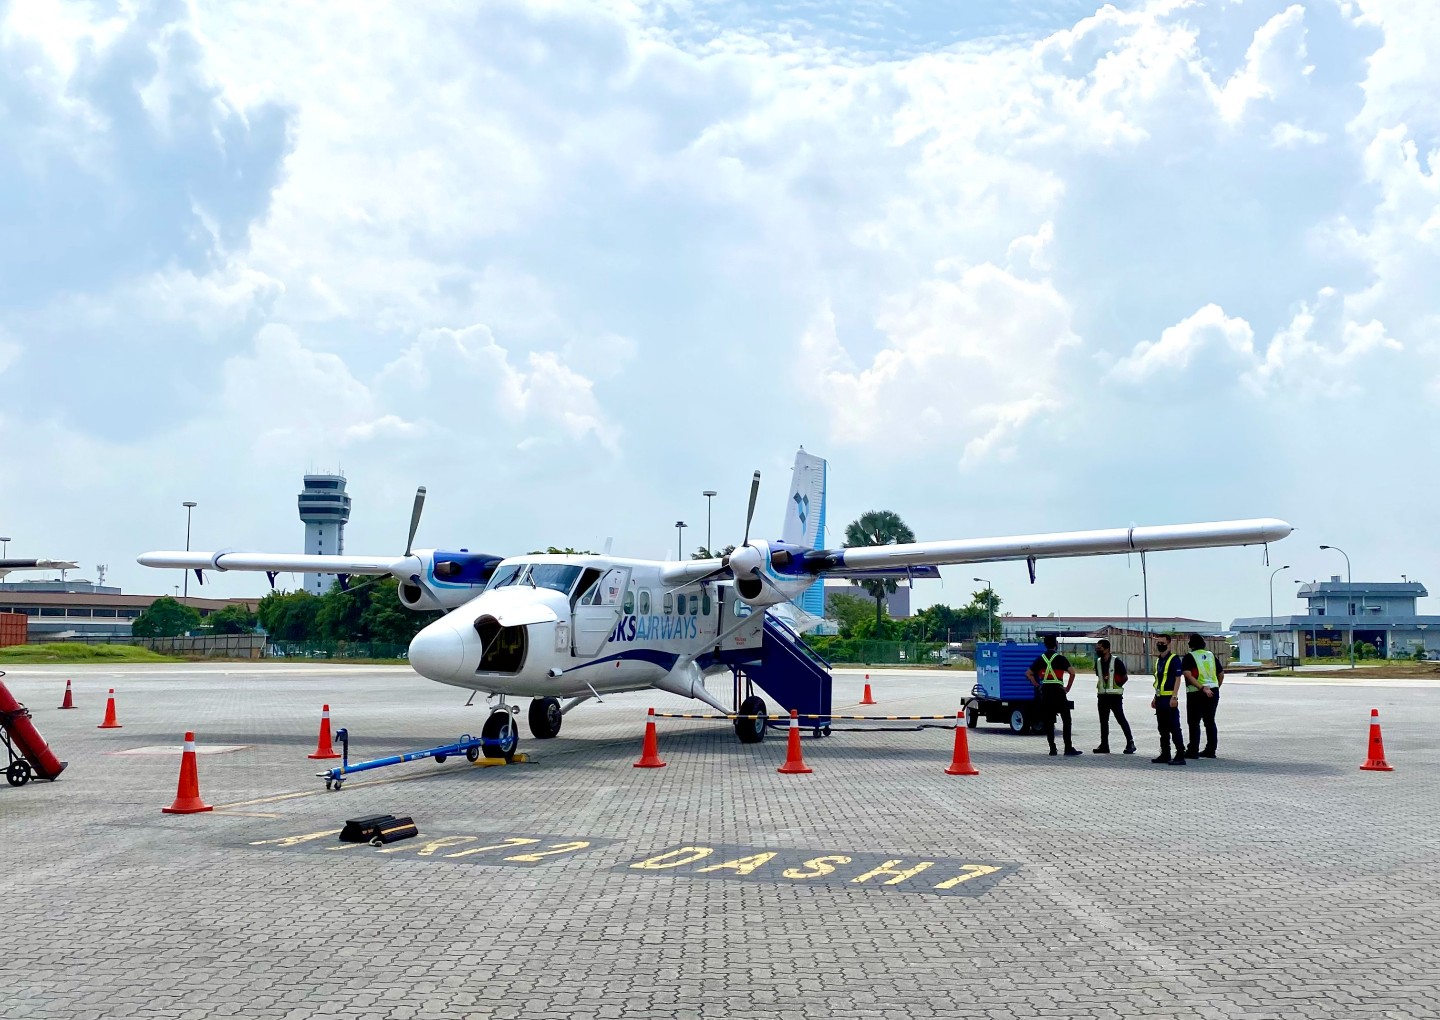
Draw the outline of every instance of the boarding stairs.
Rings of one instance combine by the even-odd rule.
[[[828,731],[831,720],[832,692],[831,664],[806,644],[800,634],[783,621],[767,613],[764,619],[762,641],[759,648],[741,652],[724,652],[720,657],[732,670],[735,676],[737,705],[751,685],[757,686],[778,705],[770,718],[771,726],[788,727],[790,710],[799,713],[801,727],[814,730],[817,734]]]

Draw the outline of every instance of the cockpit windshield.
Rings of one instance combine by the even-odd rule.
[[[506,564],[497,570],[487,590],[508,586],[525,585],[553,590],[569,595],[584,569],[578,565],[542,563],[534,564]]]

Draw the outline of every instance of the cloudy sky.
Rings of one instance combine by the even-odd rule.
[[[1440,396],[1440,7],[1427,0],[1156,0],[1103,6],[1070,0],[495,0],[472,5],[0,1],[0,526],[12,555],[71,556],[132,591],[168,591],[177,580],[134,565],[138,552],[184,545],[184,499],[196,500],[194,547],[299,550],[295,497],[305,469],[343,467],[356,503],[346,542],[350,552],[400,552],[415,485],[430,488],[420,544],[511,552],[556,543],[653,556],[673,552],[678,517],[703,541],[705,487],[715,489],[715,542],[738,539],[750,471],[765,471],[760,516],[777,519],[796,446],[829,457],[834,540],[861,511],[893,508],[925,539],[1262,516],[1284,516],[1300,530],[1272,550],[1278,609],[1291,607],[1294,579],[1344,572],[1327,541],[1349,551],[1358,579],[1440,581],[1440,552],[1430,537],[1440,486],[1431,450]],[[964,602],[982,572],[1017,613],[1123,613],[1140,571],[1123,559],[1044,564],[1033,588],[1022,564],[952,569],[921,600]],[[1219,619],[1266,612],[1268,569],[1259,549],[1153,557],[1151,612]],[[264,578],[228,575],[207,593],[256,593]]]

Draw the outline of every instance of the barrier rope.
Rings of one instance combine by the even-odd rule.
[[[806,719],[844,720],[851,721],[941,721],[956,722],[957,715],[852,715],[809,713],[800,713],[793,717],[801,720]],[[730,721],[742,719],[755,720],[761,719],[783,722],[791,717],[788,713],[774,715],[736,714],[663,713],[655,712],[654,718],[682,719],[720,721]]]

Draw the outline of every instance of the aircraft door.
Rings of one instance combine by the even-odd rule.
[[[578,657],[590,657],[598,654],[623,616],[623,607],[631,572],[627,567],[613,567],[606,570],[588,591],[582,593],[575,607],[572,631],[572,654]]]

